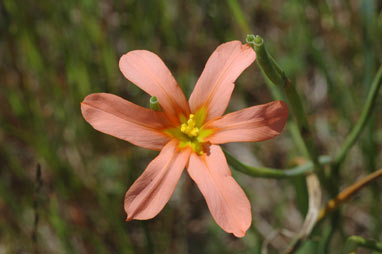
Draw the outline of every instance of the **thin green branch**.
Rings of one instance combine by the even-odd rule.
[[[271,178],[278,179],[298,176],[308,174],[313,171],[313,163],[310,161],[302,165],[287,169],[278,169],[262,167],[255,167],[247,165],[243,163],[237,159],[230,153],[224,149],[225,154],[228,162],[234,169],[248,175],[256,177]],[[328,156],[319,156],[319,163],[323,165],[331,163],[331,158]]]
[[[304,142],[305,150],[309,158],[313,163],[316,172],[319,178],[321,183],[328,187],[326,183],[323,170],[318,160],[318,155],[316,146],[304,109],[301,98],[295,88],[295,86],[286,76],[284,72],[267,51],[264,44],[264,40],[260,36],[248,35],[247,38],[247,43],[255,50],[257,57],[256,61],[265,77],[269,79],[273,84],[281,89],[285,94],[288,100],[290,110],[294,116],[301,138]]]
[[[382,84],[382,65],[378,71],[371,86],[365,105],[363,109],[359,120],[350,133],[347,137],[344,143],[334,161],[333,166],[333,171],[337,171],[344,160],[348,152],[355,142],[364,128],[370,116],[377,97],[378,92]]]
[[[149,254],[154,253],[154,246],[150,232],[149,226],[147,221],[141,221],[141,225],[145,236],[145,243],[146,253]]]
[[[242,10],[237,0],[227,0],[229,6],[233,14],[235,20],[238,24],[242,31],[242,32],[247,33],[251,32],[250,31],[250,27]]]

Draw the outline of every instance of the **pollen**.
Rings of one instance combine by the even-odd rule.
[[[196,125],[195,116],[194,114],[190,114],[189,117],[189,118],[186,122],[182,124],[180,129],[182,133],[186,134],[189,138],[196,137],[199,135],[199,128],[194,125]]]

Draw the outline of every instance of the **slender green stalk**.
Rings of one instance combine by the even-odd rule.
[[[256,54],[256,61],[264,75],[271,81],[274,85],[283,87],[287,84],[287,79],[285,75],[281,70],[281,69],[270,56],[267,51],[264,45],[264,40],[259,35],[253,36],[255,35],[248,35],[246,40],[249,46],[251,46],[255,50]]]
[[[378,71],[375,77],[369,92],[365,105],[363,109],[359,120],[350,133],[347,137],[344,143],[334,161],[333,166],[333,171],[338,171],[341,164],[344,160],[348,152],[355,142],[364,128],[370,116],[379,90],[382,84],[382,65]]]
[[[381,252],[382,250],[382,242],[379,242],[375,240],[370,239],[366,239],[360,236],[354,236],[351,236],[347,239],[343,254],[353,253],[359,247],[367,248],[368,249],[377,251]]]
[[[241,29],[244,33],[249,33],[250,31],[250,27],[240,6],[237,0],[227,0],[228,5],[230,8],[236,21]]]
[[[304,142],[305,150],[309,158],[313,163],[316,172],[319,178],[321,183],[328,187],[325,181],[324,173],[318,160],[318,155],[315,142],[305,113],[301,98],[291,81],[286,76],[279,66],[269,54],[265,48],[264,41],[260,36],[248,35],[247,38],[247,43],[255,50],[257,57],[257,62],[263,74],[276,86],[283,90],[288,100],[291,111],[293,113],[301,138]]]
[[[329,218],[329,224],[327,229],[324,233],[318,247],[318,253],[321,254],[326,254],[330,253],[330,248],[333,237],[336,231],[342,224],[341,221],[342,218],[341,215],[339,208],[338,210],[334,211]]]
[[[147,221],[142,221],[141,223],[142,227],[145,237],[145,242],[146,252],[147,254],[151,254],[154,253],[154,245],[151,237],[150,232]]]
[[[228,162],[233,168],[245,174],[256,177],[271,178],[279,179],[284,178],[293,177],[308,174],[313,171],[313,163],[310,161],[305,164],[291,168],[283,170],[284,169],[277,169],[262,167],[255,167],[247,165],[243,163],[237,159],[230,153],[224,149],[225,154]],[[320,164],[328,164],[331,162],[331,158],[328,156],[320,156],[319,161]]]

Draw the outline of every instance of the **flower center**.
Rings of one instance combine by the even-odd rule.
[[[213,133],[213,129],[207,129],[203,127],[206,115],[206,111],[204,107],[191,114],[187,118],[182,113],[179,117],[181,123],[179,126],[171,128],[164,130],[165,133],[171,137],[177,139],[179,142],[179,147],[181,148],[190,147],[196,154],[203,155],[203,147],[205,143],[205,139]]]
[[[182,133],[186,134],[188,137],[192,138],[198,136],[200,129],[197,127],[195,127],[196,123],[195,119],[195,115],[190,113],[188,121],[182,124],[180,129]]]

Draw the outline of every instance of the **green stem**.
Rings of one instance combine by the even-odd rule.
[[[347,241],[344,250],[344,254],[351,253],[355,251],[358,247],[363,247],[372,250],[378,251],[382,251],[382,242],[379,242],[375,240],[366,239],[360,236],[350,236]]]
[[[282,170],[284,169],[277,169],[262,167],[255,167],[247,165],[243,163],[237,159],[230,153],[224,149],[225,154],[228,162],[233,168],[245,174],[256,177],[271,178],[278,179],[298,176],[306,174],[311,173],[314,165],[311,161],[310,161],[305,164],[288,169]],[[328,164],[331,162],[331,158],[328,156],[320,156],[319,161],[320,164]]]
[[[247,33],[251,32],[250,31],[250,27],[240,6],[237,0],[227,0],[229,6],[232,12],[235,19],[242,31],[242,32]]]
[[[319,246],[319,253],[324,254],[326,254],[331,253],[330,248],[331,243],[336,230],[339,230],[339,228],[341,224],[340,222],[341,218],[341,214],[340,209],[337,209],[330,217],[330,221],[328,230],[323,236],[321,242]]]
[[[336,157],[333,164],[333,171],[338,171],[341,164],[345,158],[348,152],[355,142],[364,128],[371,114],[379,89],[382,84],[382,65],[378,71],[371,86],[367,99],[359,120],[350,133],[347,137],[340,151]]]
[[[147,254],[151,254],[154,253],[154,247],[153,242],[151,237],[150,232],[147,221],[142,221],[141,223],[142,227],[145,237],[145,242],[146,252]]]
[[[305,150],[309,158],[313,163],[316,172],[322,184],[328,188],[325,179],[323,170],[318,160],[318,155],[315,142],[305,113],[301,98],[291,81],[286,76],[274,59],[270,56],[265,47],[264,41],[260,36],[248,35],[247,38],[247,43],[255,50],[257,57],[256,61],[264,75],[276,86],[283,90],[288,100],[290,109],[294,116],[301,138],[304,142]]]
[[[253,36],[255,35],[248,35],[246,40],[249,46],[250,46],[255,50],[256,54],[256,61],[264,75],[275,85],[281,87],[286,85],[287,79],[285,75],[279,66],[275,62],[268,53],[264,45],[264,40],[259,35]]]

